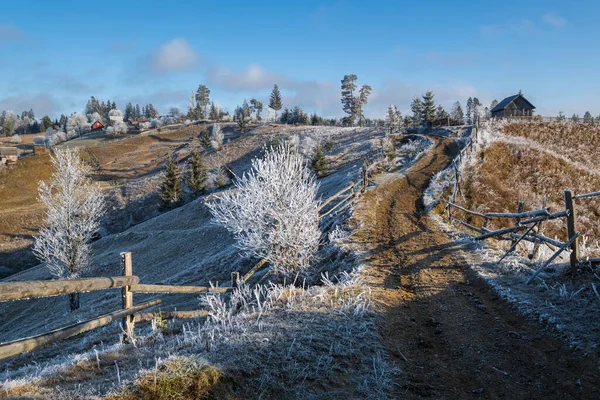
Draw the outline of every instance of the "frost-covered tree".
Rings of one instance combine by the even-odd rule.
[[[192,90],[189,100],[188,107],[187,118],[191,120],[197,120],[195,113],[197,105],[196,93]]]
[[[269,148],[262,159],[253,159],[251,171],[235,181],[235,188],[220,195],[208,206],[217,222],[233,233],[240,249],[249,255],[263,258],[272,265],[275,271],[284,274],[303,269],[309,266],[318,249],[320,237],[318,208],[320,203],[317,197],[318,186],[302,155],[295,153],[286,145],[281,145],[276,148]]]
[[[422,120],[428,125],[432,123],[435,117],[435,110],[434,95],[432,91],[427,91],[422,97]]]
[[[70,279],[80,277],[90,265],[90,242],[99,229],[99,224],[105,210],[104,197],[98,184],[93,184],[87,176],[90,172],[89,166],[82,161],[77,150],[66,149],[55,151],[50,159],[55,171],[48,183],[42,181],[39,186],[39,200],[46,208],[46,227],[42,228],[35,240],[33,251],[36,257],[47,266],[52,275],[58,278],[65,278]],[[70,297],[70,306],[71,310],[79,309],[79,296],[73,293]]]
[[[12,111],[3,111],[0,115],[0,133],[4,136],[12,136],[17,128],[19,128],[20,120],[18,115]]]
[[[245,99],[241,107],[237,107],[234,114],[236,121],[241,132],[245,133],[249,122],[251,113],[250,108],[246,100]]]
[[[180,110],[179,107],[175,106],[174,106],[169,109],[169,115],[171,115],[173,117],[178,118],[182,116],[183,115]]]
[[[478,98],[477,97],[473,97],[472,104],[472,117],[473,123],[477,123],[479,119],[483,114],[483,111],[482,104]]]
[[[449,115],[443,107],[442,105],[438,105],[438,106],[436,109],[435,115],[435,119],[436,121],[445,120],[450,117],[449,116]]]
[[[364,120],[363,107],[367,102],[372,89],[369,85],[364,85],[359,89],[358,94],[354,93],[357,88],[356,82],[358,77],[354,74],[345,75],[341,82],[341,99],[343,111],[348,114],[347,121],[349,125],[353,125],[357,118],[361,127]]]
[[[221,128],[220,124],[214,124],[212,128],[210,143],[213,148],[217,151],[221,149],[223,145],[224,135]]]
[[[269,122],[275,122],[277,117],[276,114],[276,110],[270,107],[267,107],[266,114],[266,121]]]
[[[498,103],[498,102],[495,98],[491,103],[489,109],[490,111],[499,104]]]
[[[423,117],[423,105],[421,99],[417,96],[415,96],[410,106],[413,113],[413,115],[412,119],[413,127],[415,127],[419,126]]]
[[[464,123],[464,114],[461,105],[459,101],[456,101],[453,105],[450,115],[451,119],[452,119],[459,122],[460,123]]]
[[[71,139],[82,135],[90,131],[91,125],[86,117],[82,114],[75,113],[71,115],[67,121],[66,127],[67,139]]]
[[[473,116],[474,112],[473,107],[474,109],[473,100],[471,97],[469,97],[466,104],[466,123],[468,124],[472,124],[473,122]]]
[[[115,136],[124,134],[128,132],[128,127],[126,123],[121,121],[115,121],[113,125],[108,127],[106,130],[107,134],[110,135]]]
[[[214,121],[218,121],[221,119],[221,115],[222,111],[219,105],[218,105],[213,102],[211,104],[209,119]]]
[[[103,122],[102,121],[104,120],[101,115],[97,112],[95,112],[92,114],[87,115],[88,121],[91,125],[92,124],[97,121]]]
[[[270,96],[270,98],[269,107],[275,111],[275,120],[277,117],[277,111],[281,110],[282,106],[282,100],[280,91],[277,84],[275,84]]]
[[[395,126],[399,124],[399,117],[400,117],[396,106],[391,104],[388,108],[386,119],[386,124],[390,127]]]
[[[588,111],[586,111],[583,118],[584,119],[584,123],[588,123],[588,124],[592,122],[592,116],[590,112]]]

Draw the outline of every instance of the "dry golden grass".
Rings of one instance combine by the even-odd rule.
[[[161,364],[156,370],[145,372],[139,375],[132,387],[125,388],[120,393],[107,396],[106,400],[214,400],[230,400],[237,399],[233,392],[231,379],[225,377],[223,373],[215,367],[202,362],[192,357],[174,357]]]
[[[499,141],[493,142],[484,150],[475,156],[480,162],[465,170],[461,177],[462,195],[458,195],[457,200],[468,209],[483,212],[515,212],[519,201],[523,201],[525,210],[540,209],[545,195],[548,199],[547,206],[553,211],[564,210],[564,189],[571,189],[577,194],[600,191],[600,175],[589,169],[570,161],[570,157],[583,152],[580,143],[585,142],[588,147],[600,139],[600,129],[596,127],[540,123],[530,124],[511,124],[504,128],[503,133],[512,136],[521,136],[548,146],[544,149],[526,144],[510,143]],[[577,228],[581,233],[595,240],[600,239],[600,198],[581,199],[576,202],[577,218]],[[566,240],[566,231],[564,218],[545,223],[542,231],[548,236]],[[456,209],[455,216],[480,226],[482,222],[479,218],[468,216]],[[490,227],[505,227],[514,225],[514,221],[495,219]],[[545,150],[552,146],[563,149],[560,153],[568,157],[558,157]],[[591,156],[596,148],[586,148],[586,155]],[[564,137],[570,135],[579,135],[580,139],[573,137]]]
[[[572,160],[580,163],[593,170],[599,170],[597,162],[597,152],[600,145],[600,126],[596,125],[582,124],[566,122],[564,123],[553,123],[533,122],[531,123],[516,123],[505,126],[502,130],[505,135],[515,137],[522,137],[537,143],[551,150],[563,155]]]
[[[35,259],[28,249],[31,244],[43,218],[43,209],[37,200],[38,192],[38,183],[42,180],[47,180],[52,173],[52,168],[48,154],[36,156],[25,157],[13,166],[6,168],[0,168],[0,266],[4,266],[14,272],[35,263]]]

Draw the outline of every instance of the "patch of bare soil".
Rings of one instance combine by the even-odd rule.
[[[572,350],[537,323],[521,317],[502,300],[469,268],[463,254],[469,250],[464,243],[453,242],[447,235],[439,231],[435,223],[423,209],[422,194],[433,174],[445,168],[457,151],[457,145],[448,139],[439,139],[431,150],[410,169],[404,177],[367,192],[355,214],[356,221],[361,227],[356,238],[370,248],[364,271],[365,279],[372,285],[379,315],[378,328],[382,339],[398,367],[403,371],[397,378],[394,397],[405,398],[550,398],[555,399],[596,398],[599,382],[597,362]]]

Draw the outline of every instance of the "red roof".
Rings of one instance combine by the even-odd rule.
[[[99,121],[95,121],[92,125],[91,129],[94,130],[100,129],[104,128],[104,125]]]

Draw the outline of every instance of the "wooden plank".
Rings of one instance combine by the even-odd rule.
[[[342,199],[341,201],[324,214],[320,216],[320,219],[322,219],[334,211],[348,200],[355,196],[355,193],[351,193],[351,194]]]
[[[262,259],[261,261],[243,276],[242,280],[245,282],[249,279],[259,270],[265,265],[266,261],[266,259]]]
[[[28,352],[48,344],[62,340],[108,324],[125,316],[133,314],[141,310],[160,304],[160,299],[156,299],[148,302],[143,303],[126,310],[120,310],[109,313],[87,321],[75,324],[43,334],[11,342],[0,344],[0,360],[9,357],[25,352]]]
[[[123,339],[122,337],[124,343],[128,343],[133,336],[134,322],[132,315],[127,315],[122,319]],[[132,276],[132,256],[131,252],[121,253],[122,263],[122,273],[124,277]],[[128,285],[122,288],[122,310],[129,310],[133,305],[133,294],[130,289],[132,286]]]
[[[332,201],[340,196],[347,191],[353,188],[355,184],[352,181],[351,184],[347,187],[341,190],[327,199],[326,201],[319,206],[318,211],[320,211],[322,209]]]
[[[24,281],[0,283],[0,301],[7,301],[60,295],[83,292],[87,292],[114,288],[118,288],[139,283],[139,278],[136,276],[128,277],[107,277],[78,279],[43,281]]]
[[[579,234],[577,231],[574,236],[567,242],[562,245],[551,257],[549,260],[544,263],[541,267],[537,269],[533,275],[527,280],[526,284],[528,284],[545,268],[556,258],[568,247],[578,238]]]
[[[594,197],[600,196],[600,190],[599,192],[595,192],[578,195],[573,197],[573,199],[580,199]]]
[[[193,310],[191,311],[173,311],[165,312],[143,313],[135,313],[134,318],[135,322],[142,322],[151,321],[156,318],[167,319],[180,319],[203,318],[209,316],[209,311],[205,310]]]
[[[452,217],[450,217],[450,219],[452,222],[456,222],[462,225],[479,233],[482,234],[483,234],[490,231],[487,230],[482,228],[478,228],[463,221]]]
[[[558,212],[543,216],[541,216],[521,221],[522,224],[528,224],[537,222],[541,221],[545,221],[560,218],[565,217],[569,214],[567,210],[563,210]]]
[[[457,205],[451,202],[448,202],[448,206],[449,205],[469,214],[477,216],[484,218],[486,218],[487,217],[483,214],[473,211],[467,209]]]
[[[497,262],[494,266],[495,267],[500,264],[500,263],[507,255],[511,253],[522,240],[527,237],[528,234],[533,230],[536,225],[537,224],[532,224],[529,228],[523,235],[519,235],[518,239],[514,237],[510,247]]]
[[[525,226],[518,226],[516,227],[506,228],[494,231],[488,232],[479,236],[472,238],[475,240],[482,240],[496,236],[501,235],[503,235],[507,233],[516,232],[521,230],[525,230],[528,228]]]
[[[580,257],[579,242],[576,236],[576,213],[574,205],[573,194],[572,190],[565,190],[564,193],[565,208],[568,212],[566,220],[566,225],[568,238],[571,243],[571,250],[570,259],[571,273],[573,276],[576,274],[578,266],[578,261]],[[572,240],[570,239],[575,238]]]
[[[137,284],[131,286],[131,291],[135,293],[209,293],[221,293],[232,292],[234,288],[230,287],[215,287],[193,286],[182,286],[166,285],[144,284]]]
[[[496,212],[484,213],[489,218],[509,218],[514,219],[519,218],[519,219],[539,216],[542,215],[546,216],[550,215],[547,209],[542,210],[535,210],[526,212],[516,213],[494,213]]]

